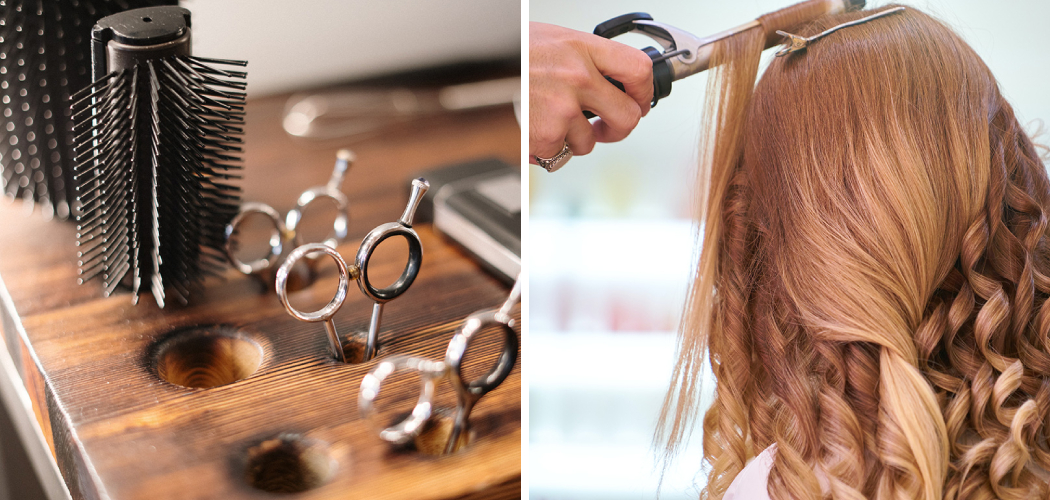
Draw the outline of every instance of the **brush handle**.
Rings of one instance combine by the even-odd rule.
[[[96,23],[91,32],[93,80],[97,81],[111,73],[130,68],[145,61],[173,55],[191,55],[190,30],[190,11],[184,8],[172,6],[161,6],[128,10],[102,18]]]

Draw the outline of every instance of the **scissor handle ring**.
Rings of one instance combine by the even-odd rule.
[[[290,315],[302,321],[311,322],[329,321],[342,306],[347,296],[349,285],[349,274],[346,263],[335,249],[321,243],[311,243],[299,247],[292,251],[277,272],[275,286],[279,299]],[[287,281],[289,274],[296,262],[310,254],[325,253],[334,259],[338,267],[339,281],[335,295],[329,303],[320,310],[306,314],[296,309],[290,304],[287,294]]]
[[[268,205],[256,202],[248,202],[243,205],[239,211],[225,228],[224,250],[228,260],[233,267],[245,275],[258,274],[264,270],[273,268],[282,255],[284,242],[288,231],[278,212]],[[270,251],[266,257],[258,259],[245,263],[236,257],[233,247],[234,234],[247,217],[253,214],[262,214],[269,218],[274,227],[270,240]]]
[[[333,223],[333,234],[322,242],[333,248],[346,239],[348,233],[349,213],[349,202],[345,195],[340,191],[324,187],[316,187],[307,190],[300,194],[295,206],[288,212],[285,224],[289,230],[294,231],[298,234],[298,227],[303,218],[303,213],[307,206],[321,199],[328,199],[334,202],[338,212]]]
[[[414,230],[397,222],[392,222],[376,227],[363,240],[356,256],[355,262],[360,271],[358,283],[362,292],[377,303],[385,303],[404,293],[412,284],[419,272],[422,260],[422,245],[418,235]],[[374,251],[383,240],[400,234],[407,240],[409,247],[409,256],[405,267],[399,278],[391,286],[381,289],[375,288],[370,282],[368,276],[368,264]]]
[[[467,392],[478,397],[494,389],[504,381],[513,369],[517,356],[519,342],[517,335],[506,316],[494,309],[475,313],[467,317],[463,324],[453,337],[446,352],[445,364],[452,373],[451,380],[458,393]],[[478,332],[489,326],[499,326],[504,334],[503,350],[493,369],[478,379],[469,382],[463,381],[462,370],[462,361],[471,341]]]
[[[410,441],[420,433],[433,413],[433,401],[436,390],[436,381],[445,374],[446,368],[443,363],[412,356],[400,355],[381,360],[362,380],[358,401],[360,414],[371,422],[375,416],[374,400],[378,397],[383,381],[392,374],[403,369],[415,370],[420,373],[421,385],[420,395],[410,415],[398,423],[380,430],[379,434],[382,439],[395,444],[404,444]]]

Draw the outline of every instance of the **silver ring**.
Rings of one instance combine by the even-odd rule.
[[[346,298],[349,287],[349,274],[346,263],[335,249],[321,243],[312,243],[297,248],[290,253],[288,257],[278,270],[276,277],[275,288],[281,303],[292,316],[299,320],[307,322],[314,322],[329,321],[342,306]],[[334,259],[338,267],[339,280],[336,293],[332,300],[324,307],[316,312],[304,313],[296,309],[290,304],[287,294],[287,281],[290,271],[297,261],[310,254],[319,252],[327,254]]]
[[[366,296],[378,303],[386,303],[407,291],[417,276],[421,267],[422,259],[422,244],[418,235],[413,229],[398,222],[393,222],[381,225],[372,230],[363,240],[356,255],[355,263],[360,273],[358,280],[359,287]],[[409,257],[403,272],[394,284],[382,289],[378,289],[371,284],[368,275],[369,263],[373,253],[380,243],[388,238],[400,235],[406,239],[409,249]]]
[[[283,252],[283,244],[288,231],[278,212],[268,205],[256,202],[250,202],[242,205],[241,209],[226,227],[224,249],[230,263],[240,272],[246,275],[257,274],[276,265]],[[270,253],[264,258],[257,259],[248,263],[243,262],[236,257],[233,248],[233,235],[248,216],[256,213],[264,215],[271,220],[274,228],[270,238]]]
[[[302,221],[304,209],[312,203],[321,199],[329,199],[334,202],[338,212],[333,225],[333,231],[322,243],[334,248],[344,241],[348,232],[349,204],[345,195],[337,190],[327,187],[312,188],[301,193],[294,208],[288,212],[285,224],[288,229],[297,232],[299,223]],[[297,241],[297,245],[303,243]]]
[[[399,370],[407,369],[418,371],[421,380],[422,388],[419,398],[410,415],[393,426],[382,428],[379,434],[383,440],[396,444],[405,444],[419,435],[433,411],[433,399],[436,392],[436,381],[445,375],[447,369],[444,363],[411,356],[400,355],[381,360],[374,369],[363,378],[359,394],[359,410],[362,416],[375,424],[374,419],[375,414],[374,401],[379,394],[382,382],[388,377]]]
[[[455,373],[451,380],[458,393],[468,393],[478,397],[492,390],[501,384],[511,372],[517,358],[518,338],[510,323],[509,317],[496,310],[487,310],[468,315],[463,325],[452,338],[446,352],[445,365]],[[471,341],[480,331],[489,326],[499,326],[504,335],[502,352],[492,369],[482,377],[472,381],[464,380],[462,374],[462,361]]]
[[[566,142],[561,151],[553,157],[548,159],[537,156],[535,157],[539,166],[552,173],[559,169],[572,158],[573,154],[568,144]]]

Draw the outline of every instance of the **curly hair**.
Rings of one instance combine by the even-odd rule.
[[[701,372],[706,358],[717,381],[714,402],[703,418],[703,448],[709,472],[703,498],[720,498],[748,460],[773,443],[778,447],[767,485],[772,498],[897,499],[1018,499],[1048,496],[1046,473],[1050,468],[1050,255],[1047,236],[1050,184],[1042,161],[983,61],[957,34],[931,17],[908,6],[906,11],[832,33],[799,53],[775,59],[755,86],[764,33],[758,27],[719,44],[704,114],[707,123],[700,178],[700,260],[681,326],[679,354],[658,435],[673,456],[697,411]],[[804,37],[870,14],[870,10],[824,17],[798,30]]]

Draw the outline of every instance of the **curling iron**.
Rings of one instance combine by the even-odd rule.
[[[763,24],[757,19],[731,29],[705,37],[698,37],[688,32],[655,20],[649,14],[639,12],[621,15],[597,25],[593,34],[610,39],[627,33],[634,32],[647,36],[662,48],[648,47],[641,49],[652,59],[654,92],[651,106],[655,107],[658,101],[671,94],[672,82],[708,70],[715,42],[761,25],[765,32],[764,48],[770,48],[783,42],[783,36],[777,34],[777,30],[792,30],[795,26],[783,26],[773,23]],[[797,25],[827,14],[832,14],[862,9],[865,5],[865,0],[807,0],[778,11],[793,10],[797,12],[784,18],[796,21]],[[624,86],[613,78],[605,78],[622,91]],[[593,113],[584,111],[588,118],[595,117]]]

